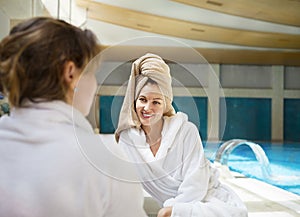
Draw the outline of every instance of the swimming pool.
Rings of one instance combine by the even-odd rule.
[[[269,168],[272,176],[266,177],[252,149],[247,145],[242,145],[234,149],[228,157],[228,162],[227,164],[232,171],[238,172],[248,177],[254,178],[265,182],[281,188],[296,194],[300,195],[300,156],[299,158],[300,150],[300,144],[293,144],[289,143],[281,144],[258,143],[263,150],[268,158],[269,162]],[[204,146],[205,154],[209,160],[214,161],[218,148],[222,143],[205,143]]]

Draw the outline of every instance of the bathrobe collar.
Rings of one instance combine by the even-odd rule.
[[[175,116],[167,117],[169,116],[164,116],[164,123],[162,133],[162,139],[160,147],[156,155],[156,158],[161,158],[165,157],[168,151],[172,146],[174,143],[175,138],[183,124],[188,121],[188,116],[185,114],[181,112],[178,112]]]
[[[146,137],[144,131],[141,129],[132,128],[128,131],[130,131],[130,135],[133,135],[135,139],[133,140],[135,145],[137,149],[142,155],[144,159],[146,162],[150,162],[164,158],[173,144],[177,134],[179,133],[180,129],[184,123],[188,121],[188,119],[187,115],[181,112],[179,112],[175,115],[170,117],[166,116],[164,116],[164,123],[162,131],[162,137],[161,144],[155,156],[154,157],[150,149],[149,144],[146,143]]]
[[[78,127],[84,130],[90,132],[94,132],[90,124],[84,116],[77,109],[70,105],[64,102],[59,100],[54,100],[56,101],[34,103],[29,101],[25,103],[24,107],[18,108],[13,108],[10,115],[13,118],[29,119],[41,121],[53,122],[57,122],[69,124],[73,124],[74,127]]]

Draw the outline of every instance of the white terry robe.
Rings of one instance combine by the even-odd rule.
[[[173,117],[164,116],[164,121],[161,144],[156,155],[154,157],[147,142],[143,131],[135,128],[130,128],[121,132],[119,143],[127,153],[136,166],[144,188],[161,206],[165,207],[172,206],[172,217],[242,217],[247,216],[247,210],[245,206],[238,196],[229,188],[218,181],[218,172],[205,157],[201,140],[196,126],[187,120],[187,116],[183,113],[179,112]]]
[[[104,159],[101,166],[108,168],[122,168],[122,165],[107,157],[110,153],[106,153],[105,147],[101,142],[101,137],[94,134],[91,126],[81,113],[75,110],[72,114],[72,106],[60,101],[46,103],[30,104],[25,108],[13,109],[10,116],[4,116],[0,118],[0,216],[7,217],[112,217],[146,217],[143,207],[143,193],[141,184],[131,182],[121,181],[116,177],[109,177],[96,169],[83,154],[78,142],[79,138],[84,138],[81,145],[85,145],[94,150],[95,156],[99,159]],[[130,194],[130,200],[127,199]]]

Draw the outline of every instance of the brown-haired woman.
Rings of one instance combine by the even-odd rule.
[[[104,175],[96,170],[88,161],[80,151],[78,144],[78,139],[74,133],[79,134],[91,142],[99,143],[99,138],[94,135],[91,126],[84,116],[88,114],[93,101],[97,85],[95,77],[95,70],[83,70],[91,59],[96,56],[99,51],[96,38],[90,30],[82,30],[63,21],[51,18],[38,17],[22,22],[12,29],[9,35],[0,42],[0,81],[4,92],[7,96],[12,107],[11,114],[0,118],[0,216],[39,216],[70,216],[74,217],[93,216],[144,216],[142,190],[138,184],[122,182]],[[131,194],[131,199],[127,200],[127,194]],[[98,153],[100,159],[104,153]]]

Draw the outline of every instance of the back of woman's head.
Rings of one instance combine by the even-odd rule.
[[[88,30],[82,30],[63,21],[51,18],[37,17],[23,22],[12,28],[9,35],[0,42],[0,82],[4,91],[7,95],[12,106],[21,107],[26,100],[37,101],[66,100],[66,96],[67,86],[64,80],[63,72],[66,61],[72,61],[78,68],[83,69],[86,64],[98,53],[99,49],[96,38],[92,32]]]

